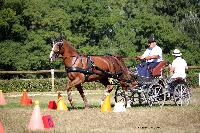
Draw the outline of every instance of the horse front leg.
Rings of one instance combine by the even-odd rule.
[[[68,99],[73,109],[74,107],[75,109],[74,102],[72,100],[71,89],[74,85],[75,86],[79,92],[85,103],[86,102],[88,105],[87,100],[82,89],[81,84],[83,81],[81,78],[77,77],[75,77],[77,78],[73,80],[68,82],[67,89]]]
[[[72,99],[71,88],[72,88],[71,84],[71,80],[70,82],[69,80],[66,86],[67,94],[68,98],[68,102],[69,101],[72,108],[74,109],[75,108],[74,103]]]
[[[80,96],[81,94],[82,99],[84,102],[84,104],[85,108],[89,108],[89,106],[90,106],[86,97],[82,88],[81,84],[77,85],[76,84],[77,91],[78,89]]]

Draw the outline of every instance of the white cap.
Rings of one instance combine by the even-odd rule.
[[[172,55],[177,56],[181,56],[183,54],[179,51],[181,50],[175,49],[172,54]]]

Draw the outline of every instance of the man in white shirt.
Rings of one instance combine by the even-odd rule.
[[[188,67],[186,61],[181,57],[182,53],[179,51],[181,50],[175,49],[172,54],[175,58],[172,63],[172,64],[169,65],[170,71],[170,76],[168,80],[167,81],[168,85],[168,89],[170,93],[170,95],[168,97],[173,95],[174,87],[175,86],[178,84],[176,80],[179,79],[184,79],[180,81],[185,81],[186,75],[185,70],[189,68]]]
[[[139,76],[147,77],[151,77],[150,70],[151,69],[155,68],[159,63],[161,60],[162,62],[162,49],[156,44],[156,40],[155,37],[150,37],[148,40],[148,47],[145,52],[144,52],[142,56],[136,56],[136,58],[141,60],[145,60],[145,63],[143,63],[139,65],[136,66]]]
[[[180,78],[185,79],[186,77],[185,69],[189,69],[188,68],[186,61],[181,57],[182,53],[179,51],[181,50],[175,49],[172,54],[173,56],[174,54],[175,59],[173,61],[171,66],[170,64],[170,72],[171,78],[176,79],[176,78]]]

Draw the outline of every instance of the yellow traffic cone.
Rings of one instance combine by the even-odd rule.
[[[67,106],[64,101],[62,96],[61,96],[59,92],[58,97],[57,106],[57,110],[68,110]]]
[[[101,107],[100,113],[101,112],[112,112],[112,110],[110,102],[110,96],[111,95],[107,94],[105,99]]]

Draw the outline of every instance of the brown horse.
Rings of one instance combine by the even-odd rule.
[[[89,106],[88,102],[81,85],[82,83],[87,82],[97,81],[103,84],[107,89],[106,93],[110,93],[113,89],[113,85],[109,82],[109,78],[114,78],[118,80],[124,90],[127,90],[128,85],[127,87],[126,81],[130,79],[128,72],[128,70],[124,64],[122,58],[121,58],[114,56],[87,56],[79,54],[76,50],[76,49],[71,46],[70,42],[63,39],[60,40],[56,42],[53,42],[53,45],[52,50],[49,57],[50,61],[54,61],[59,55],[62,55],[63,60],[67,74],[67,75],[69,79],[67,84],[66,87],[68,98],[69,101],[72,107],[73,108],[74,108],[74,104],[72,100],[71,93],[71,89],[74,85],[75,86],[79,92],[84,102],[85,106],[86,107],[90,107]]]

